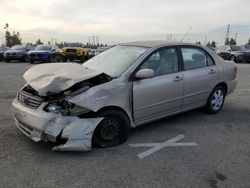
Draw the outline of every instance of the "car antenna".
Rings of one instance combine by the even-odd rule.
[[[190,27],[187,32],[186,32],[181,40],[182,43],[183,41],[188,34],[189,34],[192,29],[192,27]]]

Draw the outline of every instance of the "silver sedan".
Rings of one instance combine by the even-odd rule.
[[[237,68],[234,62],[224,60],[212,51],[199,45],[184,43],[168,43],[164,41],[146,41],[122,44],[114,47],[94,57],[82,65],[72,63],[46,64],[34,66],[25,73],[24,77],[27,83],[18,93],[17,97],[13,102],[16,125],[23,133],[35,141],[50,141],[56,143],[53,149],[58,151],[67,150],[89,150],[94,146],[106,147],[113,146],[123,143],[127,138],[131,128],[165,117],[193,109],[203,107],[209,113],[215,114],[220,111],[223,106],[226,96],[233,92],[237,82],[236,78]]]

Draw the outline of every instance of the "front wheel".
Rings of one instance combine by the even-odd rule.
[[[235,56],[231,56],[230,59],[232,61],[236,62],[236,57]]]
[[[127,116],[124,114],[118,111],[106,111],[100,113],[99,116],[104,118],[99,124],[95,130],[93,136],[93,144],[98,146],[101,147],[110,147],[114,146],[119,145],[125,142],[129,134],[130,126],[130,122]]]
[[[211,114],[214,114],[219,112],[223,106],[225,99],[225,91],[223,87],[219,86],[217,86],[211,93],[207,101],[207,103],[205,107],[206,111]]]

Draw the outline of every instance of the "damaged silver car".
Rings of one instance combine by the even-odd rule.
[[[87,61],[82,65],[71,63],[47,64],[34,66],[23,75],[27,83],[18,93],[13,103],[15,114],[15,123],[22,132],[36,142],[43,140],[55,143],[53,150],[60,151],[70,150],[81,151],[89,150],[94,146],[105,147],[114,146],[125,142],[131,128],[162,118],[192,109],[203,107],[210,113],[218,113],[223,106],[226,95],[232,93],[237,83],[236,76],[237,68],[234,62],[224,60],[213,52],[206,48],[199,45],[184,43],[169,43],[162,41],[147,41],[122,44],[112,48]]]

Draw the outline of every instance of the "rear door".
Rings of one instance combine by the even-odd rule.
[[[153,69],[155,73],[155,77],[151,78],[133,81],[133,99],[134,119],[136,123],[141,123],[162,117],[180,110],[181,109],[183,93],[183,73],[179,71],[179,63],[176,48],[164,48],[156,51],[147,58],[139,68],[138,70],[145,69]]]
[[[184,68],[184,88],[183,105],[183,109],[187,109],[205,105],[206,102],[209,95],[213,89],[217,82],[218,76],[218,71],[213,59],[206,51],[198,47],[189,46],[185,46],[180,49],[182,55]]]

